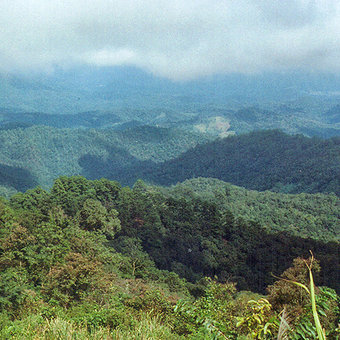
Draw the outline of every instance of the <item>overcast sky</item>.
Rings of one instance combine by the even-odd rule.
[[[103,65],[133,65],[152,72],[157,75],[176,80],[194,79],[205,75],[236,72],[245,73],[254,73],[266,71],[290,71],[294,70],[332,72],[340,73],[340,1],[334,0],[186,0],[0,0],[0,72],[14,71],[18,72],[34,70],[51,71],[56,65],[68,67],[80,64]]]

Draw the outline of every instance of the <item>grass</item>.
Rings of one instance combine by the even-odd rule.
[[[136,326],[132,329],[126,329],[118,327],[114,331],[104,327],[89,328],[83,324],[78,324],[73,321],[68,320],[58,317],[50,320],[46,319],[39,315],[33,315],[19,321],[10,322],[0,330],[0,339],[3,340],[7,339],[26,340],[86,340],[124,340],[128,339],[135,340],[159,340],[164,339],[175,340],[183,338],[172,333],[170,327],[161,323],[157,317],[152,317],[145,313],[140,321],[136,321]]]

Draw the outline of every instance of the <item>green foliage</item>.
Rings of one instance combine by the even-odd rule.
[[[248,301],[248,307],[245,312],[243,316],[238,318],[238,322],[236,326],[240,328],[241,332],[246,334],[250,334],[251,339],[272,339],[275,332],[277,328],[277,319],[271,315],[271,311],[272,307],[268,300],[264,298],[257,300],[252,300]]]
[[[131,308],[140,312],[147,312],[149,315],[157,317],[161,320],[167,320],[172,312],[173,308],[173,304],[171,300],[169,300],[161,290],[157,289],[148,288],[147,286],[143,285],[139,288],[139,294],[126,302],[127,306]]]
[[[186,187],[182,190],[179,186],[169,191],[149,186],[139,180],[133,188],[123,188],[117,183],[102,179],[93,181],[79,177],[60,177],[50,192],[39,188],[14,196],[10,201],[0,200],[0,305],[2,326],[0,332],[0,338],[12,339],[29,338],[34,339],[77,338],[81,339],[110,338],[221,339],[241,337],[263,338],[277,335],[281,308],[287,308],[291,336],[311,337],[314,331],[312,306],[308,294],[302,294],[300,288],[282,280],[270,286],[268,297],[261,297],[249,292],[236,293],[236,281],[238,289],[251,289],[261,293],[273,279],[269,272],[283,272],[287,279],[298,281],[305,285],[309,283],[308,269],[302,259],[295,259],[293,268],[285,269],[296,255],[311,249],[317,254],[324,269],[319,273],[324,282],[336,288],[335,275],[337,268],[336,254],[339,244],[304,239],[282,234],[269,233],[258,223],[237,217],[216,199],[233,198],[233,187],[222,188],[213,199],[198,195]],[[333,289],[315,288],[315,306],[329,339],[337,334],[337,294]],[[215,277],[217,281],[201,278],[205,276]],[[316,261],[312,268],[318,269]],[[188,283],[184,276],[193,282]]]
[[[128,329],[128,328],[133,326],[133,319],[131,314],[127,313],[128,308],[123,302],[119,300],[115,300],[111,299],[110,304],[106,306],[102,306],[101,304],[95,303],[92,301],[85,301],[81,304],[77,304],[73,306],[67,310],[67,318],[72,321],[79,325],[84,325],[92,332],[99,328],[117,329],[119,326],[122,330],[124,326]]]
[[[82,206],[78,212],[77,215],[80,227],[86,230],[91,231],[100,230],[105,233],[106,233],[112,237],[121,229],[121,225],[118,216],[118,212],[114,209],[108,210],[102,205],[100,201],[92,199],[87,199]]]
[[[28,292],[30,288],[27,271],[23,268],[9,268],[0,272],[0,308],[2,312],[6,311],[10,313],[14,313],[18,312],[19,308],[25,301],[28,296]]]
[[[101,263],[98,261],[86,258],[82,254],[76,253],[69,253],[65,258],[65,263],[52,267],[43,283],[43,293],[50,299],[58,300],[64,305],[68,305],[73,301],[79,301],[85,297],[90,291],[96,290],[97,294],[108,289],[110,285],[109,277],[104,272]]]
[[[44,223],[30,231],[26,228],[13,222],[12,229],[7,231],[7,236],[0,240],[0,244],[2,251],[0,258],[0,268],[11,268],[25,267],[29,275],[30,281],[38,283],[50,269],[54,264],[63,259],[65,253],[69,248],[69,244],[62,229],[53,223]]]
[[[83,176],[66,177],[64,176],[59,178],[55,181],[53,186],[51,190],[51,194],[54,203],[62,207],[66,214],[73,216],[80,208],[86,198],[88,194],[89,188],[87,180]]]
[[[127,255],[123,260],[119,269],[123,272],[134,278],[142,278],[147,279],[151,274],[151,272],[154,266],[154,263],[146,252],[144,252],[140,240],[135,238],[124,237],[120,237],[114,242],[117,244],[115,248],[122,254]]]
[[[226,338],[236,335],[235,318],[236,307],[234,301],[234,296],[236,292],[235,285],[226,283],[226,284],[218,283],[210,279],[207,279],[207,285],[204,295],[192,303],[181,301],[175,306],[175,311],[178,315],[178,320],[175,329],[184,334],[192,334],[193,338],[202,336],[204,333],[211,334],[218,337]]]
[[[290,136],[278,131],[258,131],[243,135],[229,137],[198,146],[185,152],[177,158],[160,164],[151,173],[148,169],[139,176],[161,185],[168,185],[183,181],[187,179],[198,177],[213,177],[249,189],[262,191],[267,190],[295,193],[305,192],[310,193],[329,193],[333,192],[339,196],[340,192],[339,174],[340,154],[340,137],[335,137],[328,140],[323,140],[315,138],[310,139],[301,135]]]
[[[48,192],[40,187],[36,187],[36,188],[26,191],[25,194],[21,193],[17,193],[10,198],[11,206],[17,209],[32,210],[36,211],[36,212],[40,211],[45,213],[49,210],[50,206],[50,196]]]
[[[30,247],[35,241],[35,237],[29,233],[29,232],[26,228],[19,225],[13,222],[11,230],[6,230],[6,234],[1,240],[0,244],[2,252],[1,251],[0,263],[2,270],[9,266],[20,267],[24,264],[29,265],[30,259]]]
[[[269,232],[284,231],[294,235],[308,238],[321,239],[325,241],[335,240],[339,242],[340,226],[338,222],[340,218],[340,212],[338,208],[340,201],[336,195],[314,194],[286,194],[274,193],[269,191],[261,192],[247,190],[213,178],[195,178],[168,188],[159,189],[163,194],[178,197],[199,197],[206,200],[215,202],[221,210],[230,211],[234,217],[241,217],[246,220],[255,220],[265,227]]]

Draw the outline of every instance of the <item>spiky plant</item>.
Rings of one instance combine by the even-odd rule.
[[[304,261],[308,269],[310,282],[309,286],[311,286],[309,288],[305,285],[299,282],[291,280],[283,279],[285,281],[290,282],[302,288],[309,294],[311,301],[313,315],[315,326],[317,331],[318,339],[321,340],[326,340],[325,330],[322,327],[317,310],[316,303],[315,288],[312,270],[314,258],[312,251],[310,251],[311,255],[311,259],[310,264],[305,260]]]
[[[288,333],[290,329],[287,311],[285,307],[282,312],[280,314],[280,323],[278,333],[277,340],[288,340]]]

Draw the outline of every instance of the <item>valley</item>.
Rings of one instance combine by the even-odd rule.
[[[254,1],[189,0],[183,1],[100,0],[91,1],[1,0],[0,8],[0,340],[340,340],[340,2],[329,0]]]
[[[136,338],[138,330],[152,339],[177,339],[216,338],[245,339],[250,333],[265,328],[278,335],[282,308],[290,309],[290,336],[313,336],[316,332],[310,313],[310,296],[288,282],[292,280],[308,285],[308,264],[313,267],[321,319],[330,339],[336,335],[340,268],[338,261],[340,234],[340,145],[339,98],[337,93],[294,88],[295,94],[278,82],[271,80],[278,87],[265,89],[250,83],[251,79],[214,79],[205,83],[177,84],[128,69],[99,74],[96,70],[26,80],[15,77],[1,78],[0,141],[0,229],[0,338],[55,338],[76,334],[85,338]],[[265,309],[264,325],[252,322],[258,318],[252,303]],[[246,95],[239,94],[246,89],[253,89]],[[246,326],[243,320],[253,320]],[[231,85],[240,87],[237,92]]]

